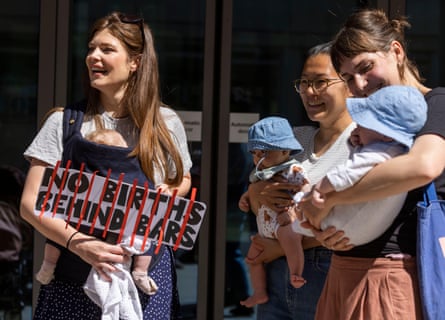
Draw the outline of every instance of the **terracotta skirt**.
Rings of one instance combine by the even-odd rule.
[[[359,258],[343,257],[333,254],[331,264],[322,294],[317,305],[316,320],[374,320],[381,320],[385,319],[398,320],[422,319],[415,257],[403,260],[394,260],[387,258]]]

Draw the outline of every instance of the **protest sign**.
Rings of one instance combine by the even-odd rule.
[[[196,195],[196,189],[192,189],[192,195],[190,199],[176,196],[176,189],[171,196],[148,188],[147,182],[144,186],[138,185],[137,180],[130,184],[123,181],[124,174],[122,172],[118,180],[110,179],[110,170],[107,177],[99,176],[94,173],[87,173],[82,171],[82,167],[78,170],[60,167],[58,162],[55,168],[47,167],[44,173],[35,207],[35,215],[62,219],[79,229],[80,225],[88,226],[91,234],[94,229],[103,231],[101,236],[106,237],[108,232],[118,235],[118,243],[125,239],[133,244],[135,240],[143,241],[141,249],[148,239],[171,246],[175,249],[180,248],[187,250],[192,249],[197,237],[206,209],[206,205],[194,199]]]

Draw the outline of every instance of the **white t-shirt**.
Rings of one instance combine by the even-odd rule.
[[[343,132],[324,154],[319,157],[316,156],[314,152],[314,138],[319,129],[311,126],[294,127],[294,132],[295,136],[304,149],[301,153],[297,154],[294,158],[299,161],[307,176],[311,185],[315,184],[323,178],[329,170],[338,165],[345,163],[349,158],[352,149],[349,145],[348,140],[352,130],[356,127],[355,123],[351,123]]]
[[[30,145],[23,154],[27,158],[35,158],[54,166],[56,162],[62,159],[63,147],[63,112],[57,111],[50,115]],[[188,149],[186,134],[181,120],[177,114],[170,108],[162,107],[160,109],[161,113],[174,141],[175,141],[181,156],[183,162],[184,174],[188,173],[192,167],[192,163]],[[105,128],[118,131],[126,141],[130,148],[134,147],[139,137],[138,133],[129,117],[121,118],[114,118],[102,111],[101,116]],[[93,119],[82,122],[81,133],[84,136],[96,130],[95,121]],[[155,170],[154,184],[158,185],[164,181],[164,173],[160,170]],[[169,164],[172,174],[175,174],[175,167],[173,162],[170,158]]]

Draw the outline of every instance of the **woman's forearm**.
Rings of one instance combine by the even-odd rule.
[[[22,196],[20,212],[23,219],[29,223],[38,231],[46,237],[58,243],[63,246],[65,246],[69,238],[75,230],[75,229],[69,226],[65,229],[66,222],[60,219],[55,219],[44,217],[38,217],[34,212],[35,205],[41,182],[46,166],[46,164],[40,161],[34,160],[29,170],[23,192]]]
[[[352,187],[341,192],[333,193],[328,199],[330,205],[358,203],[377,199],[405,192],[422,186],[433,180],[443,172],[445,165],[445,141],[442,137],[435,135],[422,135],[416,141],[409,153],[394,158],[386,161],[376,166],[357,183]]]
[[[22,196],[20,211],[22,218],[31,224],[36,230],[46,237],[67,248],[93,267],[99,273],[100,277],[108,281],[112,281],[107,272],[116,271],[113,263],[124,263],[128,262],[128,257],[125,257],[126,253],[122,247],[117,245],[111,245],[99,240],[92,236],[78,232],[62,219],[47,217],[40,217],[34,213],[35,205],[46,164],[37,160],[33,160],[29,169]]]

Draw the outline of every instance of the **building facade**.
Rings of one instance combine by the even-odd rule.
[[[199,241],[192,252],[177,252],[180,294],[185,309],[184,316],[192,319],[222,319],[250,287],[238,278],[245,268],[243,261],[249,242],[249,235],[255,232],[255,222],[237,209],[238,198],[247,183],[246,174],[251,164],[245,148],[246,127],[258,118],[272,114],[284,116],[294,125],[307,123],[301,101],[292,86],[292,80],[298,78],[307,49],[331,38],[352,11],[365,6],[383,8],[390,17],[407,16],[412,26],[407,32],[409,57],[416,62],[428,86],[433,87],[445,83],[445,21],[440,18],[445,10],[440,0],[377,0],[373,1],[347,0],[298,1],[294,0],[271,1],[263,0],[165,0],[161,1],[147,0],[19,0],[0,4],[0,32],[2,39],[0,55],[1,84],[0,89],[0,111],[1,145],[0,164],[17,166],[26,173],[27,165],[22,153],[35,134],[45,113],[55,106],[61,106],[82,98],[82,75],[87,46],[86,41],[89,27],[95,19],[115,10],[142,15],[153,31],[159,61],[163,101],[179,112],[185,123],[190,142],[189,147],[194,163],[192,170],[194,184],[198,189],[199,200],[208,204],[207,216],[200,230]],[[39,266],[43,247],[43,239],[35,234],[33,266]],[[34,282],[34,300],[37,286]]]

